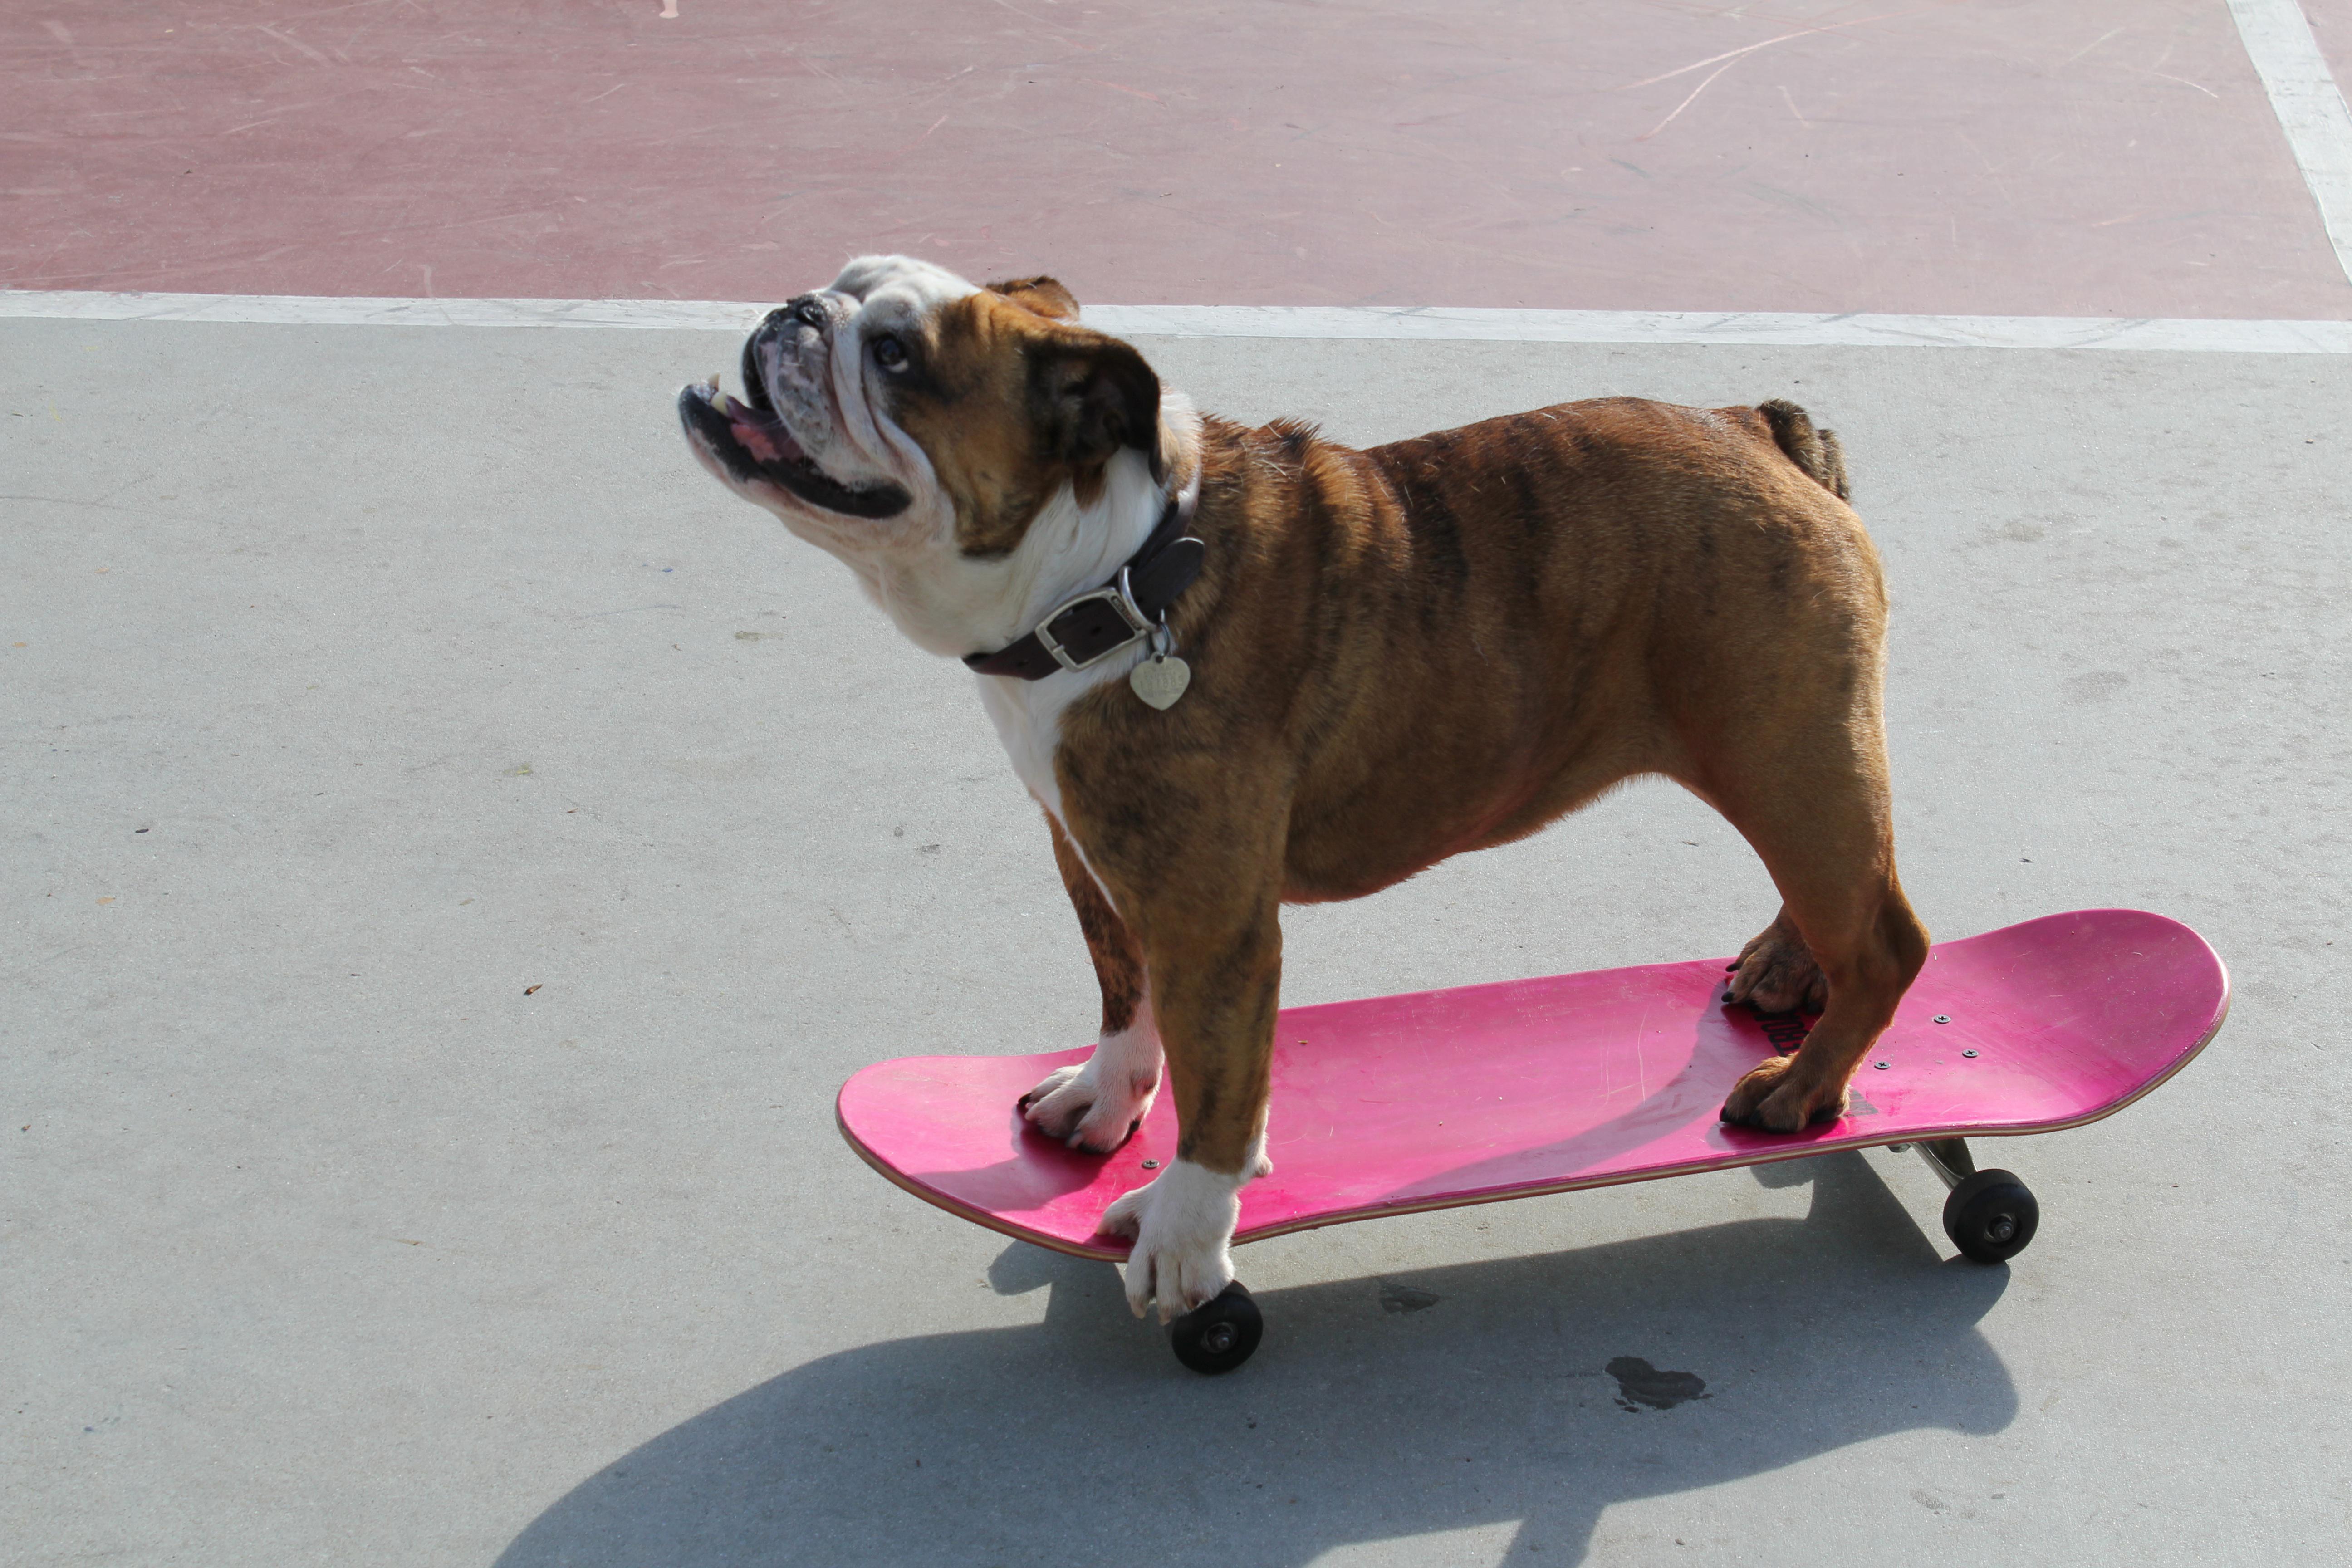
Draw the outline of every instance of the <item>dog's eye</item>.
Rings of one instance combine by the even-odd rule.
[[[893,372],[904,369],[908,362],[908,356],[903,344],[895,335],[882,335],[873,342],[873,353],[877,363],[885,370]]]

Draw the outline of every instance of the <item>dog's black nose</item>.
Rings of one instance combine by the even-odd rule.
[[[821,295],[810,293],[799,297],[770,311],[761,323],[760,331],[781,330],[788,324],[796,323],[822,330],[829,323],[830,314]]]
[[[798,330],[813,327],[822,332],[832,320],[832,311],[823,294],[812,292],[796,298],[769,311],[747,339],[742,354],[742,374],[749,403],[765,411],[773,411],[765,384],[765,370],[793,350]]]

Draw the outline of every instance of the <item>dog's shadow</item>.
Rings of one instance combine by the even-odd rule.
[[[1612,1503],[1689,1490],[1780,1468],[1870,1437],[1926,1426],[1979,1434],[2006,1426],[2017,1405],[2007,1370],[1975,1326],[2006,1289],[2008,1269],[1943,1261],[1862,1156],[1848,1152],[1755,1170],[1770,1186],[1812,1184],[1808,1217],[1754,1219],[1580,1250],[1265,1292],[1267,1339],[1251,1364],[1221,1379],[1187,1373],[1125,1310],[1113,1268],[1013,1243],[991,1270],[1000,1293],[1051,1289],[1043,1323],[876,1343],[793,1369],[662,1434],[585,1480],[531,1523],[499,1559],[500,1568],[1084,1563],[1306,1564],[1336,1546],[1482,1526],[1517,1530],[1512,1550],[1565,1564],[1581,1561],[1597,1518]]]

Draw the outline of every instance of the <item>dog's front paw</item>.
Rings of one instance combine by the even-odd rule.
[[[1727,1099],[1720,1114],[1724,1121],[1780,1132],[1796,1132],[1816,1121],[1830,1120],[1843,1114],[1847,1106],[1844,1084],[1814,1082],[1797,1071],[1798,1058],[1775,1056],[1744,1075]]]
[[[1119,1198],[1106,1211],[1100,1227],[1106,1233],[1135,1237],[1125,1272],[1126,1291],[1132,1311],[1140,1318],[1155,1300],[1163,1323],[1217,1297],[1234,1279],[1229,1248],[1239,1214],[1238,1190],[1248,1177],[1223,1175],[1181,1158],[1151,1183]],[[1254,1156],[1245,1169],[1255,1169]]]
[[[1129,1037],[1139,1030],[1106,1037],[1086,1063],[1059,1068],[1019,1100],[1024,1118],[1042,1133],[1083,1152],[1107,1153],[1121,1146],[1150,1110],[1160,1083],[1160,1055],[1156,1037],[1144,1041]]]

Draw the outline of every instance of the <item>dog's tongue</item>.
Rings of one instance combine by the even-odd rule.
[[[715,385],[715,377],[709,405],[729,423],[732,436],[751,456],[761,462],[802,461],[807,458],[803,449],[794,441],[779,418],[740,402]]]

